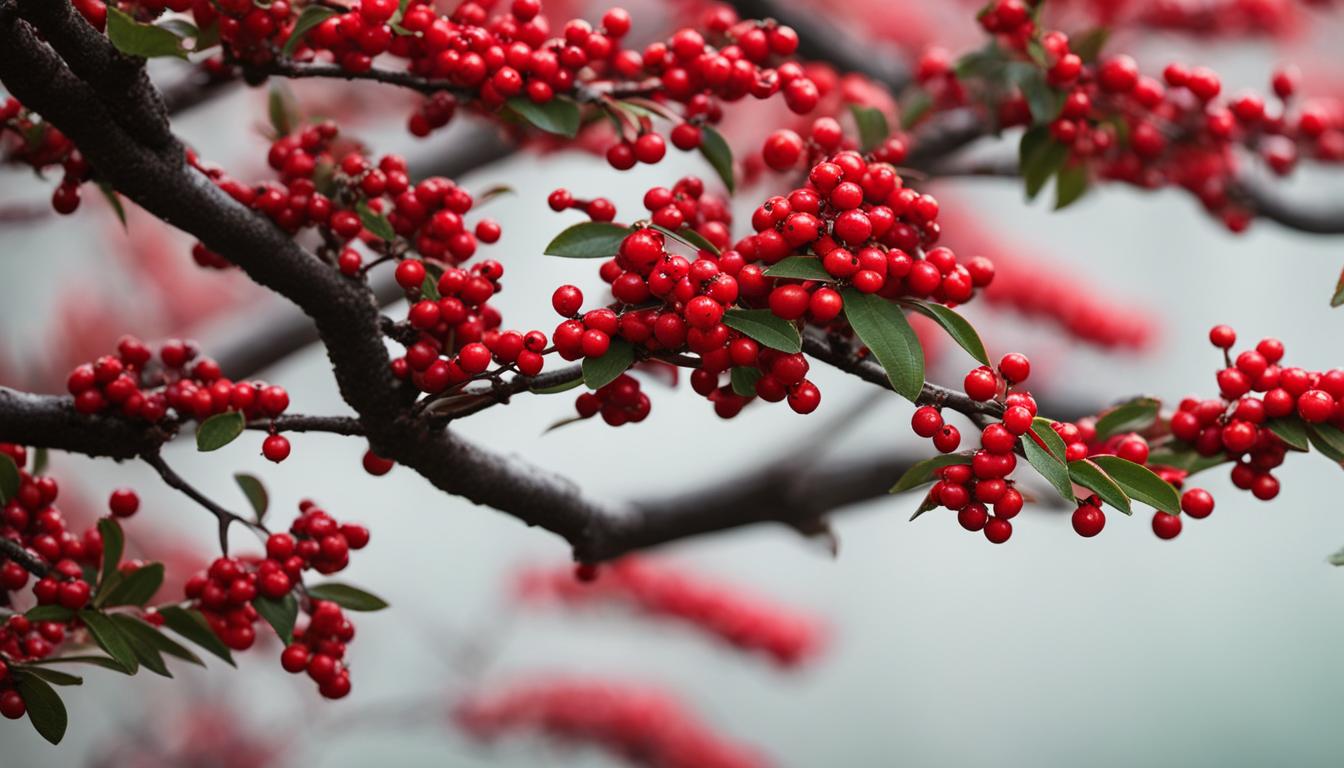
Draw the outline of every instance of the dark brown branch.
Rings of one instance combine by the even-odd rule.
[[[283,432],[322,432],[347,436],[359,436],[364,434],[364,430],[358,419],[349,417],[313,416],[295,414],[281,416],[274,419],[262,419],[246,424],[246,429]]]
[[[143,460],[157,471],[166,484],[187,496],[209,511],[217,519],[219,541],[221,553],[228,556],[228,529],[234,522],[239,523],[263,535],[267,534],[265,527],[232,512],[211,500],[174,471],[162,458],[158,451],[143,455]]]
[[[26,549],[18,542],[12,539],[0,537],[0,559],[8,559],[18,564],[30,573],[40,577],[45,576],[50,570],[49,566],[39,557]]]
[[[255,83],[270,75],[294,79],[313,78],[373,81],[393,85],[427,94],[442,92],[461,92],[461,88],[446,80],[435,80],[406,72],[373,68],[362,72],[353,72],[334,64],[296,62],[291,60],[278,59],[263,65],[241,64],[246,79]]]
[[[75,412],[72,398],[29,394],[0,386],[0,441],[24,445],[43,446],[99,457],[107,457],[119,460],[131,459],[155,450],[172,435],[152,426],[134,423],[116,416],[90,416]]]
[[[1256,216],[1273,221],[1285,227],[1305,233],[1323,235],[1335,235],[1344,234],[1344,208],[1334,199],[1328,205],[1313,204],[1300,200],[1288,200],[1280,192],[1244,178],[1228,191],[1232,197],[1246,205]]]

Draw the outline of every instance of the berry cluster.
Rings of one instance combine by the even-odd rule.
[[[266,557],[261,559],[217,558],[206,571],[192,576],[184,586],[185,595],[202,613],[213,631],[227,647],[237,650],[249,649],[257,639],[254,626],[260,617],[254,602],[259,599],[279,600],[302,583],[302,573],[310,569],[326,575],[343,570],[348,564],[350,550],[363,548],[369,541],[369,530],[359,525],[339,523],[311,501],[304,500],[289,532],[271,533],[266,541]],[[295,632],[295,642],[282,652],[281,664],[288,672],[308,671],[323,696],[340,699],[350,691],[349,671],[342,664],[346,643],[353,638],[354,629],[338,604],[314,599],[307,609],[311,619],[305,632]]]
[[[124,416],[154,423],[164,422],[173,412],[178,418],[203,421],[214,415],[226,412],[239,412],[247,419],[275,419],[289,407],[289,396],[284,388],[258,381],[234,382],[224,377],[218,364],[210,358],[201,356],[193,343],[173,339],[161,345],[156,359],[150,347],[135,337],[125,336],[119,340],[116,353],[76,367],[67,377],[67,389],[75,397],[74,406],[82,414],[96,414],[116,409]],[[291,453],[288,438],[273,431],[263,440],[262,455],[274,462],[283,461]]]
[[[80,186],[92,177],[92,168],[70,141],[56,128],[23,107],[16,99],[9,97],[0,102],[0,155],[5,161],[21,163],[40,173],[50,168],[59,167],[64,171],[62,181],[53,192],[51,203],[56,213],[69,214],[78,209],[80,202]]]
[[[460,702],[453,713],[458,724],[476,738],[493,741],[509,731],[537,731],[562,741],[593,745],[646,768],[763,768],[769,764],[765,758],[712,732],[674,699],[658,690],[596,681],[553,679],[520,684],[500,691],[472,694]]]
[[[830,116],[821,116],[812,121],[806,140],[792,129],[780,129],[771,133],[763,143],[761,156],[766,166],[775,171],[787,171],[798,167],[801,162],[805,162],[809,168],[818,161],[842,150],[852,150],[856,148],[854,141],[846,135],[837,119]],[[869,153],[875,162],[899,165],[908,155],[908,139],[899,133],[887,137]]]
[[[795,666],[815,656],[823,646],[823,630],[818,620],[700,576],[642,558],[627,557],[602,565],[590,580],[576,580],[570,569],[527,569],[518,574],[518,594],[529,600],[559,600],[572,605],[614,604],[632,607],[652,616],[665,617],[687,623],[744,651],[764,653],[780,665]]]
[[[1238,198],[1239,147],[1255,152],[1271,170],[1283,176],[1291,172],[1301,154],[1326,162],[1344,162],[1344,103],[1337,99],[1300,99],[1297,71],[1290,67],[1275,72],[1270,85],[1279,107],[1274,108],[1263,95],[1248,91],[1225,97],[1219,75],[1207,67],[1169,63],[1160,79],[1142,75],[1134,59],[1121,53],[1092,63],[1070,47],[1070,38],[1059,30],[1041,31],[1024,0],[996,0],[979,18],[982,26],[996,37],[1001,48],[1042,69],[1047,85],[1058,95],[1058,107],[1048,119],[1048,138],[1067,147],[1067,164],[1083,167],[1091,175],[1147,188],[1178,186],[1189,191],[1233,232],[1247,228],[1252,214]],[[1030,123],[1034,116],[1023,95],[998,102],[999,118],[1009,125]]]
[[[627,374],[622,374],[613,381],[593,391],[580,394],[576,400],[575,407],[580,418],[587,419],[600,413],[604,421],[610,426],[620,426],[627,423],[639,423],[647,417],[651,408],[651,403],[647,394],[641,392],[639,380]]]
[[[591,221],[602,222],[610,222],[615,218],[616,209],[613,203],[606,198],[600,197],[587,200],[574,197],[568,190],[562,188],[552,191],[548,197],[548,205],[554,212],[560,212],[571,209],[581,210]]]

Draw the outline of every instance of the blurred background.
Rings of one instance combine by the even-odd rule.
[[[964,533],[945,509],[908,523],[919,494],[875,499],[832,516],[839,554],[788,529],[761,526],[679,543],[649,555],[650,562],[816,628],[821,647],[792,665],[731,646],[688,624],[621,608],[518,599],[518,575],[527,569],[567,570],[568,551],[559,538],[441,493],[403,467],[377,479],[361,471],[362,440],[298,434],[291,458],[274,466],[246,439],[206,456],[185,440],[167,447],[166,460],[211,497],[241,509],[233,472],[252,472],[267,483],[278,524],[306,497],[374,534],[341,578],[389,599],[391,610],[357,616],[354,694],[336,703],[319,699],[311,683],[280,671],[275,638],[238,656],[239,670],[174,666],[176,680],[90,671],[82,688],[65,690],[72,727],[56,748],[20,722],[0,727],[0,765],[37,765],[620,766],[604,753],[525,736],[481,743],[453,721],[462,697],[548,680],[615,683],[674,696],[691,718],[773,765],[1338,766],[1344,742],[1333,708],[1344,672],[1344,574],[1325,562],[1344,542],[1340,469],[1314,457],[1285,464],[1280,497],[1267,504],[1231,487],[1225,466],[1197,478],[1218,500],[1216,512],[1168,542],[1153,537],[1147,512],[1111,517],[1099,538],[1080,540],[1063,512],[1029,506],[1006,547]],[[1008,350],[1028,353],[1041,400],[1102,405],[1139,393],[1166,399],[1213,392],[1220,357],[1205,339],[1212,324],[1232,323],[1245,345],[1267,335],[1284,340],[1291,362],[1316,370],[1340,365],[1342,316],[1327,303],[1344,258],[1341,238],[1307,236],[1259,221],[1244,235],[1231,235],[1184,193],[1101,186],[1064,213],[1024,202],[1020,184],[992,179],[949,179],[925,184],[941,200],[947,241],[960,253],[986,252],[1025,281],[1052,285],[1124,327],[1124,343],[1102,346],[1007,301],[976,302],[965,308],[995,358]],[[126,229],[99,199],[67,218],[47,214],[51,183],[8,168],[0,182],[0,383],[58,393],[69,367],[107,351],[122,332],[157,341],[177,334],[198,339],[206,352],[236,348],[285,314],[278,302],[236,273],[200,269],[190,261],[191,240],[130,206]],[[654,407],[646,422],[614,429],[592,419],[547,433],[547,425],[572,414],[574,393],[520,398],[454,426],[470,438],[573,478],[595,497],[621,500],[676,492],[785,457],[807,457],[819,437],[860,402],[864,415],[825,448],[828,460],[901,446],[928,451],[907,429],[911,406],[841,373],[812,369],[824,400],[814,415],[754,407],[727,423],[688,388],[645,382]],[[455,179],[472,192],[503,184],[514,189],[479,210],[502,224],[503,237],[481,253],[504,263],[506,292],[495,300],[511,328],[553,328],[550,291],[561,282],[596,290],[601,284],[590,265],[540,255],[553,234],[583,217],[548,210],[545,197],[556,187],[615,201],[619,220],[642,216],[642,191],[690,174],[714,178],[699,156],[672,151],[662,163],[619,173],[584,151],[514,153]],[[196,568],[214,550],[212,520],[143,466],[52,456],[67,515],[92,519],[113,487],[136,487],[143,507],[126,525],[134,553]],[[1335,17],[1316,7],[1297,12],[1292,30],[1209,44],[1172,32],[1115,39],[1152,74],[1175,55],[1218,69],[1226,90],[1263,85],[1275,64],[1336,62],[1342,30]],[[378,87],[303,83],[293,91],[307,113],[333,117],[379,152],[404,152],[414,167],[440,167],[482,132],[467,119],[421,142],[404,132],[410,97]],[[174,119],[175,129],[202,154],[242,180],[264,179],[266,91],[238,87]],[[877,2],[825,5],[899,53],[935,40],[959,53],[977,41],[967,4],[874,23]],[[294,413],[345,414],[322,349],[309,346],[255,373],[290,390]],[[1295,200],[1340,200],[1341,180],[1306,167],[1282,186]],[[768,174],[736,195],[737,222],[785,182]],[[945,344],[929,379],[957,384],[971,361]],[[740,156],[760,145],[749,119],[727,129]],[[634,18],[676,18],[679,6],[637,2]],[[605,5],[572,2],[552,16],[599,15]]]

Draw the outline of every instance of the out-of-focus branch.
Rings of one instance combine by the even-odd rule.
[[[1257,182],[1243,178],[1229,192],[1233,198],[1239,200],[1259,217],[1273,221],[1287,228],[1310,234],[1327,235],[1344,234],[1344,206],[1333,198],[1327,205],[1314,204],[1299,200],[1289,200],[1279,191]]]
[[[26,549],[17,541],[0,536],[0,559],[8,559],[18,564],[28,572],[40,577],[45,576],[50,570],[49,566],[40,558]]]

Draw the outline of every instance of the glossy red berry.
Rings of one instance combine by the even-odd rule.
[[[1183,525],[1179,516],[1159,511],[1155,513],[1152,522],[1152,527],[1155,534],[1162,539],[1170,539],[1175,538],[1181,531]]]
[[[1181,497],[1181,511],[1193,518],[1200,519],[1208,517],[1214,509],[1214,500],[1211,494],[1204,489],[1192,488],[1184,492]]]
[[[122,518],[130,517],[138,510],[140,502],[137,494],[131,489],[124,488],[113,491],[109,499],[109,509],[114,516]]]
[[[289,440],[282,435],[276,434],[267,436],[262,445],[263,454],[268,460],[278,463],[283,461],[289,456],[291,449]]]
[[[1072,525],[1075,531],[1081,536],[1090,538],[1099,534],[1105,526],[1105,515],[1100,508],[1092,504],[1084,503],[1079,506],[1072,515]]]

